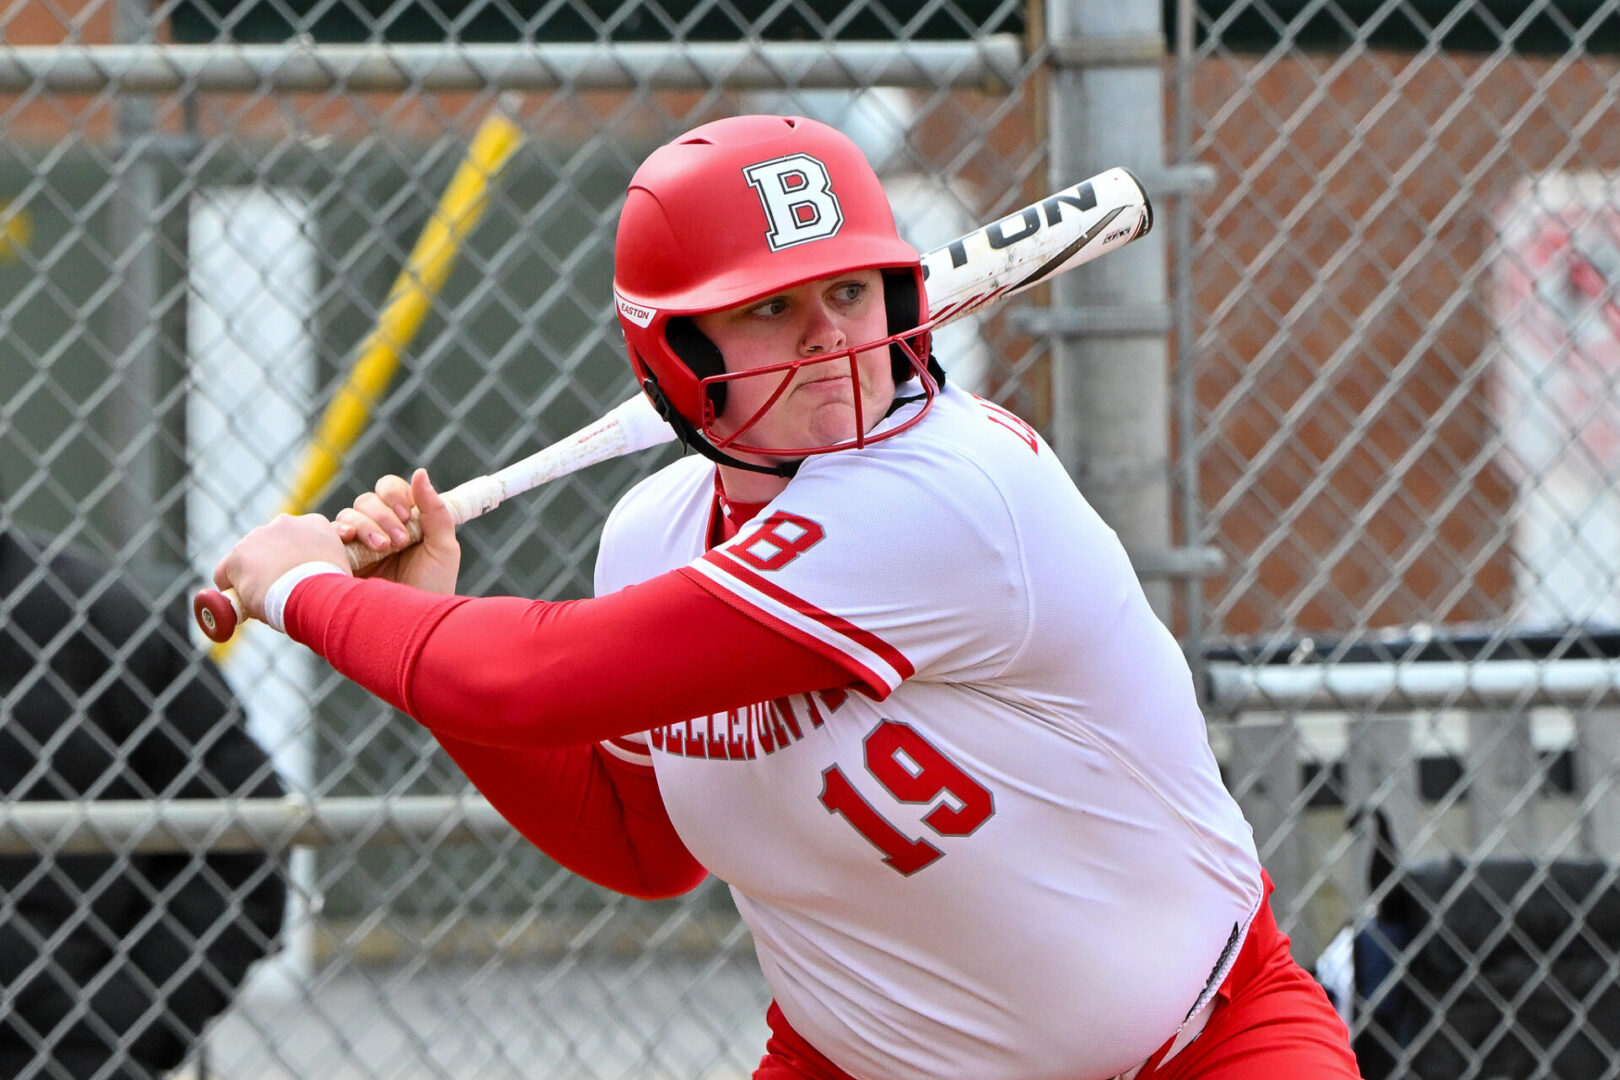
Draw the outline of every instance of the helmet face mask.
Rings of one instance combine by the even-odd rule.
[[[918,253],[898,236],[887,197],[869,164],[850,140],[825,124],[794,117],[741,116],[704,125],[651,154],[633,178],[621,217],[615,253],[615,302],[635,375],[684,439],[711,457],[726,450],[786,458],[863,446],[898,433],[894,428],[872,438],[865,432],[882,417],[866,415],[856,394],[857,428],[852,439],[821,446],[761,447],[745,439],[804,366],[842,360],[855,369],[858,354],[883,346],[891,351],[896,385],[916,375],[923,389],[925,413],[940,382],[929,373],[925,295]],[[882,270],[889,336],[850,349],[729,373],[718,349],[697,330],[692,316],[736,308],[811,281],[859,270]],[[713,424],[727,413],[727,387],[739,378],[779,378],[766,406],[720,437]]]
[[[880,434],[870,435],[870,428],[883,417],[867,417],[860,390],[860,355],[882,349],[908,357],[905,378],[917,377],[929,402],[940,389],[923,356],[916,351],[913,341],[927,332],[914,329],[906,334],[892,335],[865,344],[734,372],[723,372],[701,378],[698,383],[705,393],[704,419],[696,425],[699,433],[715,448],[730,453],[744,453],[766,456],[806,456],[862,447],[895,436],[922,420],[926,407]],[[801,370],[841,362],[849,371],[854,413],[854,433],[848,440],[788,448],[752,444],[744,439],[767,415],[792,384]],[[724,435],[717,433],[714,426],[725,413],[713,403],[714,391],[745,379],[772,379],[777,380],[762,404]]]

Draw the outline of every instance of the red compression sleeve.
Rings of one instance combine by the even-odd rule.
[[[643,730],[798,693],[849,686],[856,675],[819,651],[754,621],[679,569],[602,598],[552,603],[500,597],[477,599],[426,594],[387,582],[319,574],[296,586],[286,610],[287,633],[327,658],[336,669],[436,731],[463,741],[494,746],[567,746]]]
[[[563,866],[600,885],[643,899],[665,898],[692,890],[706,877],[706,872],[680,840],[664,808],[653,770],[619,761],[596,746],[494,748],[434,733],[445,750],[503,817],[531,842]]]

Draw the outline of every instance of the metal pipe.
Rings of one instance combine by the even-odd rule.
[[[359,45],[151,45],[24,46],[0,50],[0,92],[98,93],[111,88],[128,93],[221,92],[361,92],[519,90],[707,89],[721,85],[735,90],[833,88],[879,85],[931,89],[952,88],[1001,93],[1014,89],[1023,59],[1021,42],[1015,35],[1001,34],[964,42],[855,42],[687,43],[677,50],[666,43],[585,44]]]
[[[283,799],[23,802],[0,805],[0,855],[236,851],[388,844],[438,845],[497,841],[512,836],[512,827],[482,798],[475,796],[348,797],[308,798],[293,795]],[[1620,660],[1594,660],[1311,664],[1261,666],[1212,661],[1206,668],[1206,701],[1211,715],[1230,717],[1250,711],[1344,711],[1402,712],[1427,708],[1518,709],[1540,705],[1586,708],[1620,703]]]
[[[441,844],[499,840],[512,835],[513,830],[485,800],[474,796],[330,797],[313,800],[298,795],[279,799],[35,801],[0,804],[0,855],[44,854],[64,855],[181,852],[280,851],[294,846],[331,847],[349,844]]]
[[[112,104],[118,136],[112,157],[108,226],[114,284],[107,298],[105,332],[115,370],[105,408],[105,427],[114,482],[107,500],[106,535],[119,547],[121,561],[151,563],[153,508],[161,505],[157,467],[160,389],[158,339],[163,323],[158,307],[161,276],[158,209],[161,199],[158,165],[147,144],[156,128],[156,103],[149,98],[120,97]],[[149,0],[115,0],[111,32],[122,48],[142,48],[153,39],[154,27]]]
[[[1427,708],[1516,709],[1540,705],[1586,708],[1620,701],[1620,661],[1603,659],[1553,661],[1417,662],[1398,664],[1355,663],[1255,666],[1229,662],[1210,662],[1206,669],[1207,706],[1212,714],[1234,714],[1249,711],[1335,711],[1348,710],[1396,712]]]

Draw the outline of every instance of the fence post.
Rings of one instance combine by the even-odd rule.
[[[1464,756],[1470,841],[1481,855],[1534,855],[1541,851],[1538,810],[1541,800],[1539,790],[1525,792],[1533,785],[1539,788],[1539,775],[1527,712],[1472,712],[1468,718],[1468,745]]]
[[[162,504],[157,462],[162,441],[154,434],[160,429],[159,304],[161,264],[159,175],[151,144],[157,127],[155,102],[147,95],[121,94],[114,105],[118,141],[114,144],[109,222],[111,248],[117,267],[117,285],[109,299],[108,341],[116,373],[116,388],[108,403],[109,467],[121,477],[109,502],[113,508],[104,533],[122,561],[150,562],[163,551],[143,529],[149,525],[153,508]],[[112,33],[116,41],[134,43],[153,40],[156,24],[148,0],[117,0],[112,9]]]
[[[1168,330],[1166,230],[1161,228],[1097,265],[1082,267],[1052,284],[1052,434],[1055,451],[1089,501],[1133,553],[1160,552],[1170,545]],[[1050,184],[1055,189],[1115,165],[1161,174],[1165,150],[1164,51],[1161,4],[1155,0],[1049,0],[1045,7],[1049,79]],[[1169,620],[1171,589],[1166,582],[1149,582],[1148,595],[1161,619]],[[1087,316],[1106,307],[1106,323]]]
[[[1422,820],[1410,716],[1358,716],[1351,720],[1344,762],[1344,788],[1347,817],[1360,814],[1348,848],[1349,866],[1338,882],[1350,917],[1368,900],[1368,870],[1374,855],[1378,832],[1372,813],[1381,813],[1389,826],[1397,850],[1389,853],[1393,859],[1401,859],[1416,823]]]
[[[1291,935],[1296,957],[1315,957],[1324,942],[1315,940],[1315,932],[1308,920],[1297,918],[1307,905],[1306,886],[1310,870],[1300,814],[1303,806],[1299,732],[1295,719],[1286,717],[1280,720],[1234,724],[1227,730],[1231,741],[1229,785],[1253,831],[1259,855],[1275,886],[1271,904],[1285,931]]]
[[[1596,857],[1609,860],[1620,859],[1620,709],[1594,709],[1577,714],[1575,732],[1575,794],[1584,812],[1581,819],[1582,840],[1586,851]]]

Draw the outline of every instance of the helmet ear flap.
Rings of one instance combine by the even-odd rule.
[[[882,270],[887,320],[887,331],[890,336],[898,336],[914,330],[921,324],[921,305],[918,293],[917,274],[909,267]],[[896,386],[914,378],[917,367],[911,357],[898,341],[889,346],[893,379]],[[943,386],[943,372],[937,370],[929,343],[929,355],[918,358],[918,363],[926,365],[930,371],[936,374],[936,380]],[[907,340],[914,342],[918,339],[914,336]]]
[[[723,374],[725,370],[723,358],[718,348],[697,326],[693,318],[682,316],[669,318],[665,328],[665,338],[670,348],[688,367],[699,380]],[[706,391],[715,419],[722,414],[726,400],[727,383],[722,382],[707,386]]]

